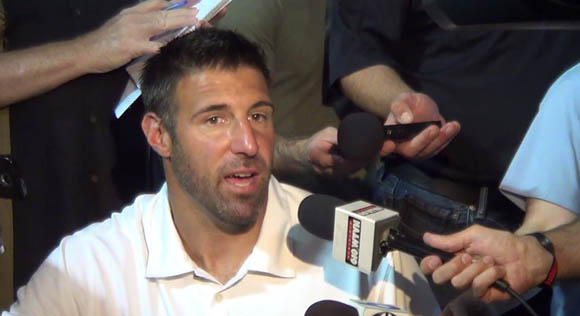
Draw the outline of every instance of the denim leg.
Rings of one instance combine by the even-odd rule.
[[[400,228],[413,237],[417,238],[421,238],[422,234],[427,231],[442,234],[455,232],[465,228],[473,223],[475,207],[471,206],[452,200],[440,195],[429,192],[392,174],[385,174],[384,168],[380,168],[377,172],[373,187],[373,198],[375,203],[380,204],[393,209],[399,213],[401,217],[401,223]]]
[[[475,220],[474,223],[477,224],[491,228],[503,230],[513,231],[515,229],[512,227],[510,227],[503,222],[502,220],[494,218],[493,216],[487,216],[486,218],[478,219]]]

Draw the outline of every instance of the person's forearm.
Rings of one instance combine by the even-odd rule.
[[[558,205],[542,200],[531,198],[526,199],[526,215],[523,224],[515,233],[518,235],[522,235],[537,232],[542,232],[550,230],[562,225],[570,223],[577,218],[576,214]]]
[[[554,246],[558,266],[557,279],[580,278],[580,220],[577,219],[573,222],[559,227],[544,234],[551,240]]]
[[[285,175],[294,174],[294,175],[312,171],[312,167],[307,158],[307,148],[306,143],[309,139],[290,139],[277,135],[276,136],[274,155],[273,172],[276,175]]]
[[[365,110],[373,113],[383,118],[387,117],[390,111],[390,105],[396,97],[405,92],[414,92],[400,77],[393,69],[385,65],[375,65],[357,71],[342,78],[340,82],[343,93],[353,102]]]
[[[42,45],[37,47],[4,53],[0,54],[0,96],[0,108],[24,99],[38,95],[52,89],[86,73],[88,68],[84,66],[87,58],[83,52],[83,48],[79,40],[71,40]]]
[[[544,232],[552,242],[555,248],[558,265],[558,269],[557,278],[568,278],[580,276],[580,254],[578,246],[580,243],[580,223],[576,214],[558,205],[543,200],[528,198],[526,201],[526,216],[522,225],[515,233],[519,235],[523,235],[535,232]]]

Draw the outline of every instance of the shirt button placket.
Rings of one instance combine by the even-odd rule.
[[[211,310],[211,316],[220,316],[229,315],[229,313],[226,302],[225,303],[223,294],[219,293],[219,292],[215,294],[213,298],[213,302]]]

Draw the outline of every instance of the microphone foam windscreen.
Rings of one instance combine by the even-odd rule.
[[[332,196],[321,194],[314,194],[305,198],[300,204],[298,210],[298,218],[301,225],[310,233],[320,238],[331,241],[333,239],[334,229],[335,207],[344,203],[343,201]]]
[[[352,306],[337,301],[329,300],[323,300],[315,303],[310,306],[305,313],[305,316],[358,316],[358,310]]]
[[[363,112],[349,114],[342,121],[338,130],[338,147],[341,153],[345,158],[362,161],[369,161],[377,155],[382,146],[384,139],[384,131],[380,120],[375,116],[369,113]]]

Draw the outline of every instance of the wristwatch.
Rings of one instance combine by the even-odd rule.
[[[535,232],[527,235],[536,238],[542,247],[547,251],[552,254],[553,258],[552,264],[548,273],[542,284],[544,286],[550,287],[553,283],[555,279],[557,274],[557,270],[558,266],[555,254],[555,250],[553,244],[543,233],[539,232]]]

